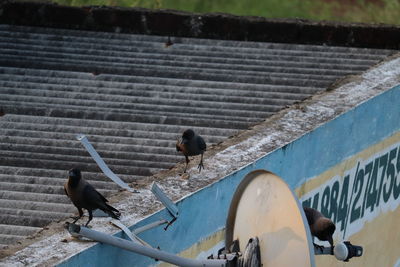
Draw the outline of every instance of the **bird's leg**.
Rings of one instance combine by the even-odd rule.
[[[187,167],[190,161],[187,155],[185,155],[186,165],[185,166],[184,173],[186,173]]]
[[[73,219],[76,219],[71,223],[74,223],[80,219],[83,215],[83,212],[81,208],[78,208],[79,216],[73,217]]]
[[[89,216],[89,218],[86,224],[85,223],[85,227],[87,227],[89,223],[92,219],[93,218],[92,211],[90,210],[88,210]]]
[[[331,249],[331,255],[334,255],[334,248],[333,237],[331,236],[328,237],[328,242],[330,243]]]
[[[314,248],[317,249],[318,249],[322,252],[324,247],[315,243],[314,240],[314,238],[316,237],[312,236],[312,240]]]
[[[201,159],[199,165],[198,164],[199,174],[201,171],[201,169],[204,169],[203,160],[203,152],[201,155]]]
[[[74,223],[80,219],[82,217],[78,216],[70,216],[71,219],[73,219],[75,220],[71,223]]]
[[[319,249],[322,253],[324,249],[324,246],[320,245],[315,244],[317,243],[313,243],[314,248]]]

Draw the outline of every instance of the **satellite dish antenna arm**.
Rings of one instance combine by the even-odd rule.
[[[193,259],[181,257],[174,254],[150,247],[146,246],[142,244],[117,237],[93,230],[86,227],[70,223],[67,223],[66,227],[72,236],[77,237],[83,237],[126,250],[133,252],[156,259],[170,263],[178,266],[187,267],[230,267],[229,260],[225,259]]]
[[[164,228],[164,230],[167,230],[170,225],[176,221],[179,215],[179,210],[175,203],[172,202],[172,201],[158,185],[154,182],[153,182],[151,190],[152,192],[157,198],[166,208],[172,218],[167,224]]]

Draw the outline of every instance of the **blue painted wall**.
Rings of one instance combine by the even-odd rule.
[[[397,86],[364,103],[285,146],[268,154],[257,161],[192,195],[177,203],[181,213],[179,218],[166,232],[160,227],[139,236],[154,246],[159,246],[163,250],[175,253],[179,253],[208,236],[224,228],[227,213],[231,198],[237,186],[245,175],[254,169],[267,169],[284,178],[292,189],[296,188],[309,178],[317,175],[334,166],[353,155],[390,136],[399,131],[400,127],[400,86]],[[97,245],[67,260],[58,266],[144,266],[155,264],[154,260],[132,253],[113,248],[107,245],[97,244]],[[168,216],[165,209],[140,222],[135,227],[149,223]]]

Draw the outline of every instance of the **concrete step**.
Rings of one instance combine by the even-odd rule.
[[[9,157],[1,159],[1,166],[22,166],[32,168],[42,168],[62,170],[68,170],[74,167],[81,169],[81,170],[93,172],[97,171],[99,168],[96,163],[69,162],[64,161],[60,160],[44,159],[40,159],[19,157]],[[110,167],[116,174],[120,174],[144,176],[150,176],[164,169],[161,168],[143,167],[132,166],[117,165],[110,165]]]
[[[50,58],[58,58],[60,54],[66,57],[73,59],[79,56],[86,60],[94,60],[99,62],[103,61],[112,60],[122,63],[133,63],[143,65],[152,65],[182,67],[193,67],[205,69],[217,69],[250,71],[276,73],[291,73],[308,74],[331,75],[335,76],[340,75],[347,75],[363,69],[367,66],[373,64],[375,60],[380,60],[380,57],[369,58],[343,59],[332,57],[336,55],[327,55],[318,57],[308,56],[302,56],[294,57],[290,55],[280,54],[260,54],[257,58],[248,57],[239,59],[232,57],[209,55],[205,55],[193,53],[174,54],[142,52],[144,50],[128,51],[116,51],[93,49],[88,50],[84,48],[75,48],[52,46],[43,46],[32,43],[26,44],[17,43],[11,44],[7,42],[7,39],[0,39],[0,49],[4,54],[32,56],[40,55]]]
[[[177,139],[165,140],[151,139],[151,136],[140,138],[131,138],[122,136],[88,135],[89,140],[91,140],[96,143],[100,143],[111,144],[114,142],[116,144],[133,144],[165,147],[169,147],[174,148]],[[44,131],[29,129],[1,128],[0,133],[4,135],[26,137],[34,138],[51,139],[55,139],[69,141],[74,141],[74,148],[81,148],[80,142],[76,141],[76,134],[79,134],[79,132],[73,133],[69,133],[48,131]]]
[[[109,110],[102,108],[92,108],[88,110],[83,107],[73,106],[73,109],[68,110],[64,109],[59,109],[59,106],[54,104],[35,103],[15,101],[4,101],[0,100],[0,104],[8,113],[35,116],[47,116],[67,118],[75,118],[93,120],[105,120],[123,122],[150,123],[154,124],[156,123],[170,125],[186,125],[186,129],[189,128],[201,127],[205,128],[208,127],[213,128],[214,123],[221,129],[225,128],[233,130],[238,129],[245,129],[256,123],[252,119],[248,121],[249,122],[225,120],[224,117],[211,120],[212,124],[210,124],[210,119],[211,115],[205,115],[204,118],[196,116],[192,114],[186,117],[162,116],[156,116],[144,114],[133,114],[127,110],[123,110],[117,109]],[[267,112],[266,114],[270,115],[272,114]]]
[[[13,183],[2,181],[0,182],[1,188],[0,192],[4,199],[10,199],[4,196],[9,194],[6,192],[21,192],[21,194],[26,193],[32,193],[32,200],[43,197],[44,198],[50,197],[58,203],[68,203],[64,189],[64,184],[67,179],[65,179],[63,184],[58,186],[54,185],[44,185],[21,183]],[[88,180],[88,182],[92,184],[99,192],[105,196],[109,195],[116,192],[118,188],[114,186],[114,190],[110,190],[108,187],[104,188],[98,188]],[[37,194],[42,194],[38,198]],[[27,196],[21,196],[22,198]]]
[[[2,208],[20,210],[44,211],[59,213],[63,213],[68,214],[71,207],[69,204],[56,203],[46,202],[31,201],[23,200],[16,200],[0,199],[0,209]],[[33,225],[31,226],[37,227],[37,225]],[[0,223],[4,224],[5,223],[0,221]],[[45,216],[40,216],[43,217]],[[21,224],[16,224],[19,225]]]
[[[33,227],[25,226],[23,227],[15,225],[10,225],[0,224],[0,234],[12,235],[25,237],[26,236],[31,235],[39,231],[42,228],[37,227]]]
[[[11,244],[15,244],[18,241],[24,238],[24,236],[18,236],[13,234],[11,235],[4,234],[0,234],[0,244],[7,245]]]
[[[80,149],[75,149],[63,147],[42,146],[38,145],[28,145],[9,143],[0,143],[0,150],[5,151],[14,151],[26,153],[38,153],[38,155],[46,153],[46,154],[55,155],[56,157],[63,156],[65,160],[70,156],[78,157],[83,159],[84,162],[88,161],[89,154],[83,147]],[[170,155],[162,155],[146,153],[132,153],[122,152],[115,150],[102,151],[98,150],[97,151],[102,157],[106,162],[111,162],[112,159],[129,161],[137,161],[156,162],[161,161],[166,164],[175,164],[181,157],[180,155],[171,149]],[[71,158],[71,160],[76,160],[76,158]],[[90,157],[90,161],[94,161]]]
[[[0,123],[7,122],[27,124],[31,123],[49,125],[58,125],[80,127],[85,127],[103,129],[111,129],[118,130],[123,129],[129,131],[145,131],[153,133],[159,133],[161,128],[166,133],[176,133],[176,137],[180,137],[183,132],[188,128],[184,125],[163,125],[152,123],[141,123],[126,121],[99,120],[79,119],[60,117],[39,116],[19,115],[8,114],[8,115],[2,117]],[[237,131],[224,128],[212,127],[205,128],[197,127],[192,127],[193,130],[199,133],[203,136],[207,136],[217,138],[225,137],[227,135],[232,135],[238,132]]]
[[[0,42],[0,52],[5,55],[20,57],[35,57],[58,61],[61,55],[64,61],[66,59],[70,62],[78,61],[81,62],[95,62],[99,65],[112,61],[120,66],[163,68],[182,70],[189,71],[200,70],[203,72],[231,73],[252,75],[250,74],[272,74],[279,75],[283,77],[295,74],[301,76],[312,75],[322,75],[333,78],[339,76],[348,75],[360,70],[365,69],[363,65],[339,65],[332,64],[324,67],[324,63],[320,65],[315,64],[289,64],[289,61],[277,62],[281,64],[263,65],[243,64],[243,61],[239,64],[232,64],[232,62],[220,63],[214,62],[208,63],[193,61],[193,58],[180,61],[172,60],[139,58],[134,54],[128,55],[124,54],[110,55],[99,54],[95,51],[91,53],[87,54],[84,49],[79,50],[75,49],[71,51],[67,51],[56,49],[47,48],[36,46],[15,44],[11,47],[5,45]]]
[[[52,85],[45,88],[37,84],[31,83],[24,83],[22,88],[20,83],[16,82],[8,82],[4,80],[0,82],[4,94],[11,94],[28,96],[53,97],[57,98],[80,99],[85,99],[94,101],[113,102],[123,103],[128,102],[134,104],[141,108],[144,104],[151,105],[172,105],[191,106],[195,100],[198,107],[206,107],[213,108],[217,106],[224,109],[256,110],[263,111],[269,106],[282,106],[292,104],[294,100],[264,98],[262,99],[254,97],[233,97],[226,95],[216,95],[188,94],[183,97],[178,93],[170,93],[166,94],[162,92],[155,92],[150,95],[149,92],[140,92],[124,90],[118,90],[108,89],[95,93],[92,91],[86,92],[86,88],[66,86],[62,87],[58,85]]]
[[[114,88],[123,89],[131,91],[154,91],[158,92],[167,91],[182,93],[190,92],[188,93],[202,94],[207,93],[215,95],[224,95],[253,96],[259,93],[269,93],[306,94],[312,94],[325,88],[318,87],[296,85],[265,84],[258,84],[248,80],[246,83],[213,81],[205,81],[185,79],[175,79],[159,77],[152,77],[138,76],[133,74],[129,75],[118,75],[102,73],[95,75],[92,73],[76,72],[57,70],[49,70],[18,68],[4,66],[0,70],[0,74],[4,74],[1,80],[9,80],[21,82],[29,82],[54,85],[61,84],[71,86],[100,88],[97,90],[102,90],[102,88]]]
[[[65,195],[63,185],[39,185],[35,184],[17,183],[12,183],[4,181],[0,181],[0,186],[1,190],[0,191],[3,199],[4,198],[10,199],[6,197],[3,196],[8,195],[8,192],[13,192],[30,193],[32,192],[36,194],[57,195]]]
[[[1,141],[2,146],[6,148],[14,146],[21,146],[26,147],[26,151],[29,151],[31,145],[33,150],[37,149],[40,150],[43,146],[42,150],[50,149],[48,151],[59,151],[65,153],[70,153],[80,155],[87,155],[87,154],[82,145],[73,140],[67,140],[35,138],[32,137],[28,138],[16,136],[7,136]],[[138,145],[130,145],[123,142],[119,144],[115,144],[114,150],[112,148],[113,147],[112,143],[98,142],[93,142],[93,138],[89,137],[89,139],[101,156],[102,155],[112,155],[114,151],[115,153],[130,154],[143,153],[151,155],[160,155],[168,157],[172,157],[176,154],[173,148]]]
[[[24,215],[20,215],[0,214],[0,224],[11,225],[23,226],[34,227],[43,227],[58,219],[56,218],[46,217],[42,215],[42,211],[34,213],[36,214],[33,217],[31,212],[31,214]],[[2,206],[2,200],[0,200],[0,211],[2,211],[1,204]]]
[[[61,192],[50,194],[52,193],[45,193],[46,191],[40,186],[34,185],[28,186],[30,185],[23,185],[29,190],[34,189],[38,191],[33,192],[25,191],[19,191],[24,188],[19,184],[12,185],[5,183],[0,184],[5,186],[0,191],[0,195],[1,199],[6,200],[12,200],[17,201],[21,200],[26,201],[42,202],[51,203],[56,203],[60,204],[71,205],[71,202],[65,194],[63,189],[61,186],[57,188]],[[102,190],[98,190],[99,192]],[[105,192],[101,192],[102,194]]]
[[[15,93],[0,95],[3,102],[14,102],[18,101],[22,103],[32,103],[44,106],[59,106],[60,109],[78,109],[89,110],[93,107],[97,110],[104,110],[104,112],[111,110],[115,111],[122,110],[133,112],[140,114],[152,114],[156,113],[168,115],[180,114],[195,117],[196,114],[206,114],[215,113],[216,116],[223,116],[227,117],[231,116],[246,117],[251,113],[259,117],[263,117],[267,116],[273,112],[280,110],[283,106],[263,105],[250,105],[232,104],[229,108],[223,105],[218,109],[218,105],[207,104],[210,106],[202,106],[200,105],[195,107],[187,106],[180,106],[180,102],[171,100],[171,105],[162,105],[158,103],[154,103],[154,105],[142,104],[137,104],[129,102],[113,102],[109,100],[105,100],[101,101],[88,99],[76,99],[62,98],[51,96],[40,96],[37,92],[35,96],[27,94],[25,95],[20,95]]]
[[[309,75],[300,78],[298,74],[292,75],[281,75],[269,74],[261,75],[258,73],[235,73],[219,71],[214,71],[204,72],[199,69],[173,68],[165,68],[155,69],[151,67],[139,66],[127,66],[116,63],[99,64],[98,62],[87,62],[67,60],[65,59],[58,61],[47,58],[35,57],[31,56],[29,57],[4,55],[0,59],[0,65],[8,67],[24,68],[28,63],[32,68],[46,70],[56,69],[66,71],[75,71],[102,74],[117,74],[128,75],[132,72],[139,76],[156,77],[179,79],[188,79],[204,81],[212,81],[229,82],[246,83],[248,82],[262,84],[293,85],[320,87],[325,87],[335,81],[335,77],[327,77],[327,80],[320,77]]]
[[[24,185],[22,186],[28,185],[32,187],[37,186],[41,189],[37,190],[46,193],[48,187],[54,187],[61,188],[62,192],[60,193],[64,195],[63,186],[67,180],[67,171],[64,171],[64,175],[57,177],[49,178],[45,177],[31,176],[15,174],[0,174],[0,179],[1,183],[20,184]],[[87,181],[94,186],[97,190],[102,192],[106,194],[111,193],[107,191],[116,191],[120,189],[120,187],[107,178],[106,181],[93,180],[93,175],[88,175],[88,173],[84,173],[84,176]],[[37,192],[33,187],[31,192]],[[99,176],[99,173],[94,175]]]
[[[162,36],[159,40],[152,38],[140,38],[140,40],[135,40],[136,35],[129,35],[128,39],[118,37],[114,39],[107,36],[93,36],[91,32],[85,32],[77,31],[71,34],[64,35],[57,32],[42,32],[38,33],[28,32],[17,32],[14,27],[12,31],[7,30],[0,32],[1,38],[8,38],[17,39],[26,43],[30,40],[38,40],[37,44],[42,44],[58,46],[62,43],[67,42],[75,45],[72,47],[84,47],[89,50],[95,47],[100,50],[122,50],[131,51],[135,49],[142,51],[151,50],[163,51],[166,53],[178,53],[182,54],[186,51],[194,51],[198,53],[204,52],[208,54],[213,53],[219,53],[222,57],[228,54],[238,57],[242,54],[265,54],[269,52],[272,54],[289,54],[315,56],[328,53],[335,53],[339,55],[352,51],[353,57],[376,58],[376,54],[372,53],[373,49],[348,49],[341,47],[335,47],[313,46],[280,44],[276,43],[272,44],[264,43],[252,47],[246,46],[240,46],[241,42],[216,42],[213,40],[203,40],[201,43],[197,38],[196,40],[185,38],[176,39],[173,46],[165,49],[164,45],[166,38]],[[98,42],[99,38],[102,42]]]
[[[99,83],[99,86],[107,86],[103,88],[96,87],[95,83],[90,84],[91,80],[80,80],[87,85],[83,87],[78,85],[64,84],[60,81],[57,83],[52,83],[48,80],[42,80],[34,78],[25,77],[24,82],[19,81],[22,77],[10,74],[0,74],[1,79],[0,83],[6,92],[15,89],[21,90],[23,92],[28,90],[35,90],[42,94],[49,92],[56,93],[60,95],[73,93],[76,94],[90,95],[99,94],[107,96],[116,96],[123,97],[127,96],[147,100],[154,98],[164,99],[185,100],[217,103],[241,103],[246,104],[250,103],[272,105],[283,105],[290,104],[294,101],[302,97],[304,98],[310,95],[309,93],[302,94],[298,92],[296,93],[252,91],[252,92],[238,90],[210,88],[185,88],[174,86],[167,86],[159,87],[155,85],[131,84],[130,83],[110,84],[110,82]],[[33,81],[28,83],[28,79]]]
[[[23,35],[28,35],[37,34],[51,36],[51,38],[57,40],[65,36],[98,38],[102,39],[113,40],[119,43],[120,42],[126,40],[141,42],[147,42],[149,41],[164,44],[167,38],[166,36],[149,35],[141,34],[122,34],[110,32],[89,31],[81,30],[59,29],[40,27],[19,26],[4,24],[0,26],[1,31],[17,33]],[[247,42],[224,40],[193,38],[187,38],[171,36],[173,43],[182,43],[198,45],[217,45],[227,47],[260,48],[265,48],[276,49],[276,48],[293,50],[318,51],[322,50],[349,51],[355,53],[358,51],[363,51],[370,54],[378,54],[382,53],[381,51],[377,52],[376,49],[363,48],[343,47],[327,46],[303,44],[257,42],[251,41],[245,41]],[[382,49],[383,52],[387,52],[391,50]]]
[[[38,168],[40,167],[34,168],[30,168],[22,166],[18,167],[12,166],[5,166],[1,168],[2,171],[2,175],[10,175],[25,176],[43,178],[54,179],[58,179],[61,177],[67,179],[69,169],[58,169]],[[91,172],[86,170],[82,170],[82,174],[84,178],[88,180],[90,183],[94,183],[94,181],[103,182],[114,183],[103,174],[99,170],[95,172]],[[117,174],[121,179],[128,183],[139,180],[144,178],[146,176],[135,175],[131,175]]]
[[[53,154],[46,152],[41,153],[37,152],[26,152],[14,150],[0,150],[0,155],[5,161],[10,160],[16,158],[44,160],[44,161],[48,160],[62,162],[70,162],[70,164],[78,164],[80,165],[85,164],[89,165],[96,164],[92,158],[88,156],[85,157],[73,155],[67,155]],[[152,161],[146,161],[145,159],[141,158],[133,160],[129,159],[104,158],[105,162],[114,168],[124,168],[128,169],[132,167],[144,168],[157,169],[167,169],[173,167],[175,163],[162,161],[158,162],[154,160]]]

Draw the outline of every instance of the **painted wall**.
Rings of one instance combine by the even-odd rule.
[[[254,169],[267,169],[284,178],[291,188],[296,190],[304,204],[314,206],[333,218],[337,224],[336,240],[348,239],[365,247],[365,256],[349,263],[358,266],[392,266],[400,257],[400,239],[399,231],[391,229],[397,229],[400,222],[399,198],[400,190],[400,85],[364,103],[296,140],[290,144],[272,152],[247,166],[179,202],[178,206],[181,212],[178,220],[166,231],[160,228],[145,233],[139,236],[157,248],[190,257],[204,257],[223,245],[225,221],[231,198],[236,187],[245,175]],[[151,259],[101,244],[97,245],[69,259],[58,266],[145,266],[159,264]],[[138,223],[135,227],[154,221],[167,216],[166,211],[161,211]],[[327,266],[333,264],[337,266],[338,262],[329,257],[318,256],[316,265]],[[386,250],[383,257],[376,251]]]
[[[354,243],[362,245],[367,253],[361,258],[352,260],[347,266],[393,266],[400,257],[400,249],[398,245],[400,241],[400,233],[396,230],[400,222],[400,132],[397,133],[349,158],[299,187],[297,191],[304,205],[316,208],[328,216],[336,223],[335,240],[350,240]],[[337,262],[325,257],[317,257],[317,262],[322,266],[337,266]]]

